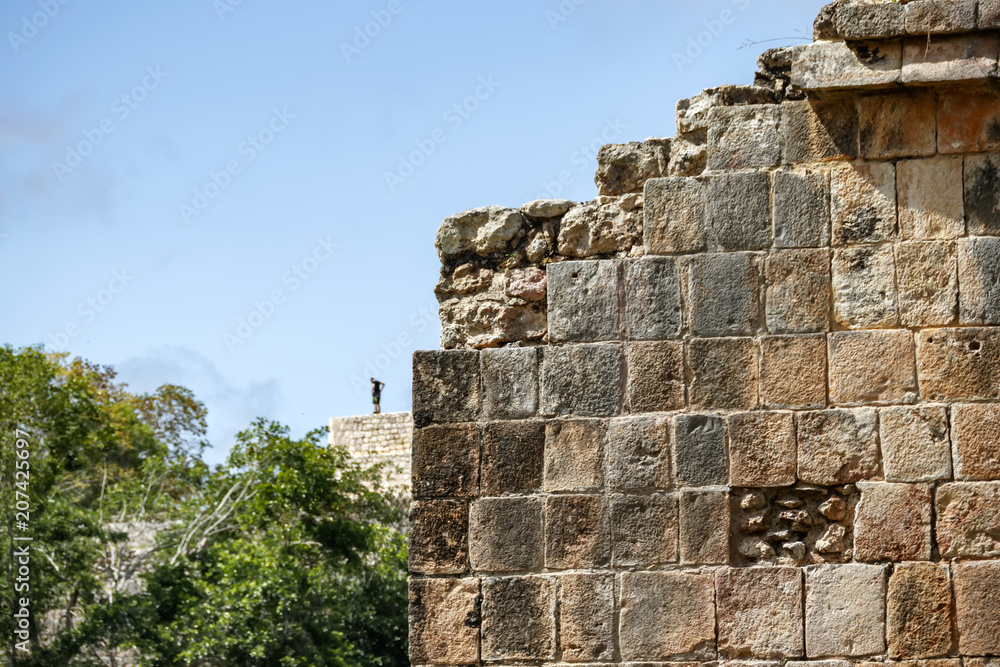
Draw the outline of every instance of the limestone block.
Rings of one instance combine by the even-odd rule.
[[[884,42],[819,42],[807,45],[796,51],[793,60],[791,74],[791,84],[803,90],[828,90],[862,88],[883,88],[899,82],[901,77],[902,45],[899,41]]]
[[[685,381],[683,357],[683,344],[679,341],[632,342],[626,346],[628,369],[628,395],[630,408],[633,413],[667,411],[683,409],[685,405]]]
[[[976,0],[912,0],[906,7],[906,29],[908,34],[924,36],[931,34],[968,31],[976,29]]]
[[[783,170],[773,172],[773,207],[774,245],[778,247],[816,247],[829,245],[830,231],[830,172],[811,169]]]
[[[482,495],[499,495],[511,493],[529,493],[540,489],[543,478],[545,434],[545,421],[510,421],[489,423],[483,427],[480,481]]]
[[[732,414],[726,419],[729,439],[731,485],[738,487],[771,487],[790,486],[796,482],[796,439],[792,413],[783,412],[762,411]]]
[[[834,245],[848,245],[895,240],[897,233],[896,178],[894,165],[887,162],[849,163],[839,165],[831,171],[832,238]]]
[[[629,193],[642,193],[645,182],[652,178],[666,175],[670,151],[670,139],[652,139],[645,142],[632,142],[624,144],[611,144],[602,146],[597,155],[597,168],[595,179],[599,195],[606,196],[617,196]]]
[[[643,229],[645,250],[647,254],[697,252],[706,249],[706,220],[705,187],[703,181],[697,178],[660,178],[647,181],[644,192],[644,216]]]
[[[1000,482],[959,482],[940,486],[936,493],[936,532],[939,547],[943,558],[1000,558]]]
[[[803,587],[801,569],[791,567],[762,567],[758,568],[721,568],[716,573],[716,588],[717,592],[719,651],[731,658],[749,658],[766,659],[800,657],[804,656],[802,599]]]
[[[409,517],[409,570],[413,573],[436,575],[452,575],[465,573],[467,568],[468,512],[467,500],[436,500],[434,501],[417,501],[412,504]]]
[[[871,565],[843,564],[813,566],[806,569],[805,641],[807,655],[811,658],[831,656],[855,657],[882,653],[885,649],[885,614],[886,572],[884,567]]]
[[[698,255],[692,258],[690,264],[690,293],[691,333],[700,336],[729,336],[750,335],[754,332],[759,315],[760,301],[760,287],[758,257],[752,253],[738,252],[734,253],[710,253]]]
[[[958,282],[956,252],[953,243],[931,242],[904,242],[895,245],[895,258],[900,316],[903,325],[913,327],[936,326],[947,326],[955,321],[958,301]]]
[[[556,583],[552,578],[537,576],[518,576],[485,579],[482,584],[482,660],[542,660],[555,658],[555,630]]]
[[[653,258],[644,260],[629,261],[625,265],[625,273],[626,331],[630,340],[654,340],[676,338],[680,335],[681,317],[680,283],[676,262],[671,258]]]
[[[955,154],[990,151],[1000,149],[1000,133],[996,131],[1000,124],[1000,94],[991,90],[978,90],[959,89],[951,91],[946,89],[939,92],[938,115],[938,146],[940,154]]]
[[[877,246],[861,246],[835,249],[832,262],[832,279],[834,294],[834,317],[837,323],[846,328],[896,327],[900,324],[894,254],[891,245]]]
[[[547,568],[560,569],[595,568],[607,565],[611,559],[610,532],[607,509],[603,495],[550,495],[545,500],[545,563]]]
[[[723,485],[728,482],[728,466],[726,446],[726,432],[725,421],[720,417],[713,415],[694,415],[684,414],[673,417],[671,436],[675,477],[679,486],[700,486]]]
[[[651,495],[617,495],[611,497],[611,513],[613,564],[617,567],[647,566],[678,562],[678,501],[676,495],[655,494]]]
[[[917,397],[917,383],[913,334],[906,330],[886,330],[882,331],[861,331],[835,332],[829,335],[829,353],[830,399],[833,404],[854,405],[877,403],[914,403]]]
[[[478,571],[506,572],[532,569],[541,566],[543,558],[542,503],[540,499],[521,497],[506,498],[484,498],[474,501],[470,509],[469,528],[469,546],[472,565]]]
[[[829,297],[831,288],[830,255],[827,249],[803,249],[770,252],[766,261],[766,311],[768,330],[773,333],[807,333],[823,331],[829,329]]]
[[[826,486],[846,484],[874,478],[879,472],[879,457],[877,437],[876,413],[874,409],[862,408],[850,410],[841,409],[802,413],[797,419],[798,459],[798,479],[803,482]]]
[[[749,338],[728,338],[724,339],[692,339],[688,345],[688,364],[691,375],[689,393],[690,407],[694,410],[725,409],[746,410],[756,408],[758,401],[759,374],[755,341]]]
[[[492,206],[468,210],[447,218],[437,232],[435,243],[439,256],[442,260],[469,252],[485,257],[509,249],[509,244],[526,224],[523,216],[516,210],[498,206]]]
[[[762,171],[731,173],[715,175],[709,179],[707,189],[707,244],[709,250],[731,251],[740,250],[760,250],[768,248],[771,243],[770,198],[769,175]]]
[[[892,3],[867,4],[857,3],[846,3],[837,7],[834,21],[838,35],[847,40],[853,40],[897,37],[906,34],[905,13],[905,5]]]
[[[826,408],[827,388],[827,342],[824,335],[811,336],[785,336],[765,337],[761,339],[761,401],[765,406],[773,408]]]
[[[996,154],[966,155],[964,173],[965,204],[968,232],[975,235],[1000,235],[1000,155]]]
[[[560,491],[583,491],[602,488],[604,477],[603,468],[604,454],[607,437],[607,423],[602,420],[582,419],[550,421],[546,426],[545,446],[544,490],[549,493]]]
[[[858,156],[858,121],[854,101],[847,99],[837,100],[811,100],[786,102],[782,105],[783,111],[782,128],[785,144],[785,163],[819,162],[833,160],[851,160]]]
[[[618,346],[597,344],[545,348],[543,355],[541,379],[541,404],[543,414],[550,415],[574,414],[581,416],[611,416],[619,413],[622,394],[622,376],[623,358],[622,351]]]
[[[416,351],[413,356],[413,417],[415,426],[419,428],[433,423],[473,421],[479,417],[480,395],[480,384],[479,353],[471,350],[442,350],[438,351]]]
[[[411,663],[417,665],[466,665],[477,664],[479,659],[479,632],[477,620],[479,616],[479,596],[480,588],[478,579],[422,579],[412,578],[409,584],[409,655]]]
[[[614,604],[614,580],[612,575],[573,574],[559,577],[559,642],[563,661],[571,662],[612,661],[614,652],[613,632]]]
[[[707,129],[703,129],[685,134],[680,134],[673,139],[671,147],[671,157],[667,175],[675,177],[694,177],[702,175],[707,167],[708,152],[707,139]]]
[[[1000,616],[997,612],[996,592],[1000,589],[1000,561],[954,563],[953,568],[959,650],[964,655],[1000,655]]]
[[[729,541],[730,511],[729,493],[727,487],[702,487],[702,488],[682,490],[679,501],[679,528],[680,562],[685,565],[723,565],[729,562],[730,545]]]
[[[910,89],[862,96],[858,100],[858,107],[860,131],[860,156],[866,159],[879,159],[918,156],[933,156],[937,151],[937,100],[933,91]],[[873,7],[890,5],[863,5]]]
[[[1000,405],[994,404],[953,405],[952,413],[955,477],[961,480],[985,481],[1000,480]]]
[[[781,121],[781,107],[777,105],[748,105],[744,106],[716,106],[709,111],[708,156],[708,168],[712,170],[730,170],[774,167],[780,164],[782,156],[782,141],[779,129]]]
[[[536,348],[508,348],[482,350],[480,356],[483,391],[483,416],[488,418],[509,419],[530,418],[538,412],[538,357]]]
[[[931,406],[889,408],[881,410],[879,414],[880,440],[886,480],[892,482],[930,482],[951,477],[952,470],[948,418],[946,408]]]
[[[978,27],[981,29],[1000,28],[1000,0],[979,0],[978,17]]]
[[[900,161],[897,165],[897,183],[899,202],[899,218],[900,234],[903,239],[923,240],[952,239],[963,235],[965,231],[964,217],[963,168],[962,158],[943,157],[929,159]]]
[[[543,219],[557,218],[562,216],[572,208],[578,204],[570,200],[560,199],[542,199],[532,201],[525,204],[519,209],[523,215],[534,218]]]
[[[454,497],[465,497],[477,495],[479,491],[480,434],[476,424],[458,424],[452,425],[432,426],[414,430],[412,450],[412,487],[414,498]]]
[[[887,607],[887,628],[889,657],[896,659],[919,659],[947,655],[952,650],[952,601],[950,571],[946,563],[901,563],[896,566],[888,584]]]
[[[929,560],[931,556],[931,536],[932,502],[930,488],[925,485],[876,482],[859,484],[861,500],[856,509],[854,530],[855,559],[859,561],[908,561]]]
[[[972,237],[958,241],[958,278],[960,289],[960,319],[963,324],[1000,324],[1000,237]]]
[[[648,662],[681,659],[705,660],[714,659],[716,652],[714,578],[710,575],[669,572],[630,572],[621,575],[620,614],[619,638],[621,655],[624,660]]]
[[[560,224],[557,242],[558,253],[566,257],[577,258],[585,258],[597,255],[627,252],[640,243],[641,232],[638,216],[624,210],[616,203],[612,202],[605,204],[597,203],[583,204],[575,207],[566,214]]]
[[[926,400],[975,400],[1000,398],[1000,328],[986,327],[982,328],[970,327],[957,329],[932,329],[921,331],[917,338],[918,373],[920,378],[922,398]]]
[[[609,422],[606,470],[609,488],[616,491],[660,488],[670,488],[669,420],[662,417],[643,416],[614,419]]]
[[[996,35],[979,34],[948,37],[925,37],[910,39],[904,41],[902,79],[907,84],[921,83],[977,81],[989,78],[996,75],[998,48],[998,40]]]
[[[619,335],[618,261],[580,261],[550,264],[547,269],[548,277],[548,318],[550,339],[554,342],[586,342],[618,339]]]

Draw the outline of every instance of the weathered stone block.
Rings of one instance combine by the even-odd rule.
[[[549,422],[546,427],[545,448],[544,491],[549,492],[594,490],[602,487],[604,478],[603,468],[604,454],[607,437],[607,423],[601,420],[560,420]]]
[[[895,240],[897,233],[896,178],[895,167],[890,162],[844,163],[834,168],[831,173],[832,238],[834,245],[848,245]]]
[[[672,572],[632,572],[621,574],[621,604],[619,638],[621,655],[624,660],[648,662],[675,659],[714,659],[716,651],[714,581],[711,575],[688,574]]]
[[[478,571],[504,572],[526,570],[541,566],[543,541],[542,525],[542,501],[534,498],[516,497],[512,498],[484,498],[474,501],[470,509],[469,528],[469,546],[472,565]]]
[[[691,334],[702,336],[728,336],[751,335],[755,330],[759,316],[760,292],[758,257],[752,253],[739,252],[735,253],[712,253],[697,255],[690,261],[690,292]]]
[[[924,36],[931,34],[968,31],[976,29],[976,0],[912,0],[906,7],[906,29],[908,34]]]
[[[1000,558],[1000,482],[959,482],[940,486],[936,493],[936,532],[939,547],[943,558]]]
[[[969,234],[980,235],[1000,235],[1000,155],[996,154],[966,155],[964,171],[965,206]]]
[[[671,258],[654,258],[626,262],[625,268],[626,327],[628,338],[634,340],[652,340],[676,338],[680,335],[681,315],[680,282],[676,262]]]
[[[622,351],[618,346],[597,344],[545,348],[543,355],[541,379],[541,400],[542,412],[547,415],[572,414],[583,416],[610,416],[619,413],[622,394],[622,376],[623,358]]]
[[[683,343],[677,341],[631,342],[626,348],[628,367],[628,393],[630,409],[633,413],[666,411],[683,409],[685,405],[685,381],[683,357]]]
[[[903,325],[912,327],[935,326],[947,326],[955,321],[958,302],[958,286],[957,263],[954,245],[950,243],[928,242],[908,242],[895,245],[895,257],[900,317]]]
[[[850,410],[842,409],[802,413],[797,419],[798,457],[798,479],[806,483],[827,486],[853,483],[875,477],[879,471],[879,457],[877,437],[876,413],[874,409],[863,408]]]
[[[563,569],[600,567],[609,563],[611,558],[610,537],[608,514],[603,495],[554,495],[546,497],[545,512],[545,563],[548,568]]]
[[[578,203],[571,200],[561,199],[539,199],[526,203],[520,208],[520,212],[524,215],[529,217],[543,219],[557,218],[562,216]]]
[[[614,653],[614,580],[612,575],[576,574],[559,577],[559,643],[563,661],[573,662],[612,661]]]
[[[669,420],[661,417],[628,417],[609,421],[608,431],[608,453],[606,469],[609,488],[616,491],[661,488],[670,488]]]
[[[709,179],[707,190],[707,244],[709,250],[733,251],[738,250],[759,250],[768,248],[771,242],[770,198],[769,175],[763,171],[718,174]]]
[[[980,481],[1000,480],[1000,405],[996,404],[953,405],[952,414],[955,474],[956,479]]]
[[[997,614],[996,591],[1000,590],[1000,562],[996,561],[975,563],[954,563],[953,568],[959,650],[964,655],[1000,655],[1000,614]]]
[[[952,37],[936,37],[905,40],[904,44],[902,76],[904,83],[924,83],[978,81],[995,76],[997,66],[998,44],[996,35],[981,34]]]
[[[901,563],[896,566],[888,584],[887,607],[887,628],[889,657],[896,659],[916,659],[947,655],[952,649],[952,599],[949,567],[944,563]]]
[[[555,658],[555,623],[556,586],[552,578],[536,576],[510,577],[485,579],[482,584],[482,660],[542,660]]]
[[[832,403],[846,405],[881,403],[914,403],[917,397],[917,383],[913,334],[907,330],[865,331],[835,332],[829,335],[830,399]]]
[[[483,415],[488,418],[503,419],[520,419],[532,417],[538,412],[538,357],[536,348],[509,348],[483,350],[480,355],[483,390]]]
[[[722,409],[752,409],[757,406],[759,377],[756,348],[753,338],[731,338],[727,339],[693,339],[688,345],[688,363],[691,375],[689,393],[691,410]]]
[[[697,252],[706,249],[705,227],[706,223],[705,185],[699,178],[660,178],[647,181],[644,192],[644,220],[643,224],[644,246],[647,254]]]
[[[766,337],[761,339],[761,401],[765,406],[773,408],[822,408],[826,406],[827,390],[827,342],[825,336],[786,336]]]
[[[860,133],[860,156],[866,159],[878,159],[917,156],[933,156],[937,151],[937,98],[932,90],[903,90],[860,97],[858,102]],[[863,5],[872,7],[890,5]]]
[[[772,179],[773,203],[774,244],[778,247],[817,247],[829,245],[830,233],[830,172],[808,169],[774,171]]]
[[[880,411],[879,418],[881,449],[886,480],[892,482],[927,482],[950,478],[952,469],[947,410],[943,407],[921,406],[912,407],[887,408]]]
[[[792,61],[791,84],[803,90],[825,90],[887,87],[900,81],[902,60],[902,45],[900,41],[885,42],[819,42],[807,45],[796,51]]]
[[[959,240],[958,245],[958,278],[960,289],[960,316],[962,324],[1000,324],[1000,237],[978,237]]]
[[[893,3],[867,4],[844,4],[837,6],[834,21],[838,35],[847,40],[886,38],[900,36],[906,34],[905,21],[905,5]]]
[[[620,331],[618,287],[619,262],[614,261],[581,261],[550,264],[547,269],[548,281],[548,318],[550,339],[554,342],[586,342],[618,339]]]
[[[716,573],[719,651],[731,658],[751,658],[766,659],[800,657],[804,656],[802,597],[803,589],[801,569],[790,567],[762,567],[758,568],[721,568]]]
[[[412,449],[412,487],[414,498],[465,497],[477,495],[479,491],[480,446],[480,434],[476,424],[459,424],[455,425],[432,426],[414,430]]]
[[[831,287],[830,258],[829,251],[825,249],[802,249],[771,252],[766,261],[767,290],[766,295],[766,312],[768,329],[773,333],[807,333],[823,331],[829,329],[829,298]]]
[[[929,560],[931,556],[931,534],[932,502],[930,488],[925,485],[883,483],[860,483],[861,500],[856,509],[854,524],[855,533],[854,537],[855,559],[859,561],[906,561]]]
[[[409,570],[414,573],[437,575],[464,573],[467,569],[468,505],[466,500],[438,500],[436,501],[417,501],[412,504],[409,517]]]
[[[529,493],[537,490],[541,487],[544,465],[545,423],[541,421],[490,422],[483,428],[480,480],[482,495],[498,495],[510,493]]]
[[[897,164],[897,179],[900,235],[904,239],[924,240],[957,238],[965,233],[964,213],[963,170],[962,158],[944,157],[920,160],[904,160]]]
[[[412,388],[414,425],[418,428],[437,422],[473,421],[479,417],[480,397],[480,372],[479,353],[471,350],[444,350],[440,351],[416,351],[413,356],[413,381]]]
[[[603,196],[617,196],[629,193],[641,193],[646,181],[666,174],[670,151],[670,139],[651,139],[644,142],[631,142],[624,144],[610,144],[602,146],[597,155],[597,168],[595,179],[599,194]]]
[[[944,89],[939,92],[938,113],[938,146],[940,154],[954,154],[989,151],[1000,148],[1000,94],[991,90],[978,91],[965,89],[949,90]]]
[[[978,27],[982,30],[992,28],[1000,28],[1000,0],[979,0],[978,15]]]
[[[704,487],[696,489],[684,489],[680,495],[679,511],[680,518],[679,527],[680,563],[686,565],[723,565],[729,562],[729,542],[730,508],[728,487]]]
[[[922,399],[927,400],[951,400],[990,399],[1000,398],[1000,328],[975,328],[971,327],[956,329],[934,329],[921,331],[917,338],[918,372],[920,379]]]
[[[738,487],[771,487],[790,486],[796,482],[796,436],[792,413],[763,411],[733,414],[726,419],[729,441],[731,485]]]
[[[863,246],[835,249],[832,263],[832,280],[834,292],[834,316],[837,323],[846,328],[896,327],[900,323],[896,282],[895,261],[892,245],[876,246]]]
[[[672,439],[675,476],[679,486],[700,486],[723,485],[728,482],[728,470],[725,421],[716,415],[685,415],[674,416],[672,427]]]
[[[811,658],[830,656],[855,657],[882,653],[885,649],[885,615],[886,571],[882,566],[844,564],[812,566],[806,569],[805,639],[807,655]]]
[[[478,579],[424,579],[412,578],[409,584],[409,656],[412,664],[427,665],[456,665],[477,664],[479,660],[479,631],[478,627],[480,586]]]
[[[781,105],[746,105],[744,106],[715,106],[709,111],[708,156],[708,168],[712,170],[730,170],[775,167],[782,161],[782,142],[779,127],[781,123]]]
[[[783,110],[782,129],[785,145],[785,163],[796,163],[854,159],[858,154],[858,121],[854,102],[848,99],[840,100],[811,100],[787,102],[782,105]]]
[[[677,562],[678,555],[678,502],[676,495],[627,495],[611,496],[611,512],[613,563],[616,567],[647,566]]]

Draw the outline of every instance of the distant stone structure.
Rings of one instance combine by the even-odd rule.
[[[387,464],[383,472],[383,481],[393,487],[409,489],[411,468],[412,416],[408,411],[400,413],[387,413],[348,417],[331,418],[329,424],[329,441],[331,445],[344,445],[355,459],[367,465]]]
[[[995,667],[1000,664],[1000,132],[1000,0],[839,1],[823,8],[812,44],[765,52],[754,85],[717,87],[678,104],[677,137],[603,148],[598,159],[598,197],[594,202],[538,201],[520,208],[478,208],[446,219],[437,237],[443,349],[414,355],[413,503],[411,513],[410,653],[413,665],[646,665]]]

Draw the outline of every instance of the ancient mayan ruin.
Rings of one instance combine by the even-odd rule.
[[[329,445],[345,447],[353,459],[365,466],[382,465],[382,482],[387,488],[409,490],[411,474],[412,415],[408,412],[398,413],[383,413],[329,419]]]
[[[537,201],[520,208],[484,207],[448,218],[438,233],[443,350],[414,354],[410,620],[410,652],[413,665],[678,664],[954,667],[1000,667],[1000,87],[998,81],[999,0],[917,0],[909,2],[837,2],[821,10],[813,43],[765,52],[753,84],[714,88],[677,104],[677,137],[606,147],[600,153],[595,202]]]

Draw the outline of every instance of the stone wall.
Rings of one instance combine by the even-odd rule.
[[[413,504],[411,514],[410,652],[415,665],[727,663],[771,667],[813,661],[824,667],[905,663],[914,667],[1000,666],[1000,132],[1000,88],[997,83],[1000,0],[919,0],[908,2],[837,2],[822,10],[813,44],[766,52],[754,85],[715,88],[678,104],[678,137],[604,148],[599,160],[597,201],[534,201],[518,211],[493,206],[446,219],[438,236],[444,350],[414,355]]]
[[[353,457],[365,465],[386,464],[383,473],[383,481],[390,486],[408,489],[410,485],[412,428],[413,424],[411,412],[374,414],[350,417],[331,418],[329,425],[329,441],[331,445],[345,446]]]

